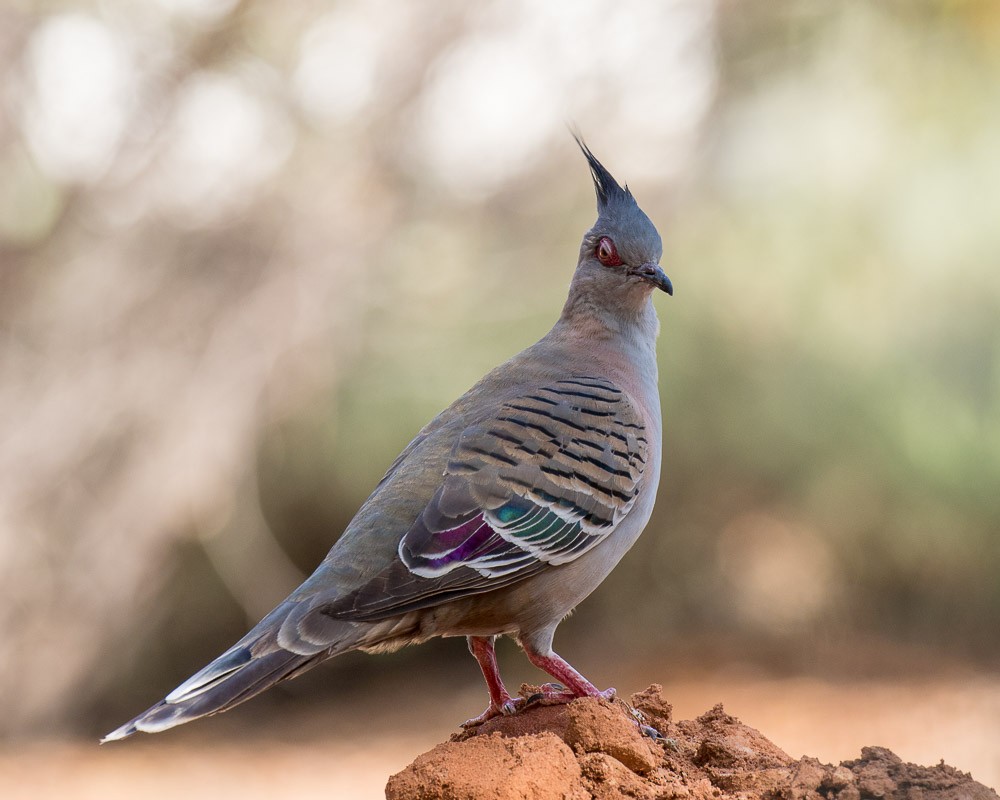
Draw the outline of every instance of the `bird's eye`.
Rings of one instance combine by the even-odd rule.
[[[618,266],[623,263],[621,258],[618,253],[614,243],[609,237],[603,237],[599,240],[596,252],[597,258],[604,266]]]

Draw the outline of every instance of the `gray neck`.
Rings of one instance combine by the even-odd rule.
[[[559,320],[548,336],[558,340],[574,341],[578,345],[606,352],[613,358],[620,358],[622,364],[633,364],[646,376],[656,382],[656,341],[659,331],[659,322],[651,297],[652,291],[648,284],[637,279],[625,286],[620,283],[611,291],[599,291],[610,287],[593,286],[589,280],[574,280]]]
[[[647,283],[637,278],[609,281],[600,273],[587,275],[578,273],[572,283],[557,326],[565,326],[586,334],[589,338],[607,340],[622,338],[632,340],[638,345],[648,344],[653,349],[659,332],[659,322],[652,301],[653,288]]]

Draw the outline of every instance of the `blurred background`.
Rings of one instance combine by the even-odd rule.
[[[256,788],[269,797],[265,761],[247,766],[240,742],[270,743],[287,790],[322,761],[324,786],[376,797],[386,777],[482,708],[486,692],[461,640],[440,641],[389,656],[346,656],[231,713],[164,736],[97,750],[95,738],[140,711],[232,643],[314,568],[391,461],[425,422],[493,366],[543,335],[559,313],[582,234],[596,217],[590,177],[565,125],[570,121],[661,229],[675,298],[657,297],[666,460],[655,516],[632,554],[559,631],[557,648],[597,683],[632,692],[658,680],[683,716],[721,702],[790,751],[839,761],[874,743],[930,764],[943,757],[988,783],[1000,784],[1000,678],[1000,5],[984,2],[741,2],[606,0],[561,3],[205,0],[5,2],[0,14],[0,628],[0,782],[33,767],[31,797],[73,789],[77,798],[166,785],[199,797],[254,771]],[[539,678],[510,644],[500,654],[510,684]]]

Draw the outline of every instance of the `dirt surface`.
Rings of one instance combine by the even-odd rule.
[[[248,703],[233,711],[153,736],[138,737],[99,747],[95,741],[109,726],[94,727],[88,736],[38,737],[0,741],[0,799],[5,800],[111,800],[140,797],[144,800],[213,800],[235,797],[245,800],[303,797],[384,800],[387,778],[455,732],[455,722],[482,710],[485,694],[481,678],[473,672],[465,684],[447,683],[439,674],[383,687],[380,694],[312,702]],[[862,746],[875,742],[889,747],[906,761],[922,764],[950,763],[1000,791],[1000,674],[963,672],[931,679],[842,681],[832,682],[809,676],[773,678],[745,668],[699,668],[687,677],[673,677],[663,688],[677,719],[693,719],[723,697],[727,712],[752,723],[790,756],[810,755],[834,764],[860,756]],[[646,686],[652,674],[678,672],[677,664],[616,664],[613,677],[623,686]],[[516,657],[508,670],[524,681],[533,673],[528,666],[519,671]],[[594,677],[604,681],[612,677],[597,669]],[[303,684],[301,697],[311,698],[311,688]]]
[[[907,763],[883,747],[863,747],[859,758],[831,766],[809,756],[795,760],[757,731],[725,712],[720,704],[694,720],[674,722],[671,706],[662,699],[660,686],[655,685],[631,697],[631,707],[588,697],[565,705],[532,707],[515,716],[493,719],[475,731],[456,735],[421,756],[387,782],[386,800],[610,800],[621,797],[642,800],[903,800],[999,800],[997,793],[943,762],[930,768]],[[641,734],[637,718],[663,735],[659,741]],[[523,696],[530,696],[535,687],[524,686]]]

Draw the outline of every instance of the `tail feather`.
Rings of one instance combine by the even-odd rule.
[[[304,656],[283,650],[278,650],[256,658],[251,657],[241,665],[219,673],[215,679],[206,682],[185,693],[180,691],[187,685],[195,682],[192,678],[161,701],[103,738],[102,743],[121,739],[138,732],[155,733],[206,716],[224,711],[251,698],[294,673],[299,674],[321,660],[313,656]],[[229,653],[216,661],[233,660],[250,652],[245,650]],[[208,672],[208,668],[198,675]]]
[[[248,648],[237,645],[221,656],[180,685],[167,695],[164,702],[171,704],[176,704],[197,696],[220,684],[251,661],[253,656]]]
[[[235,645],[172,691],[161,701],[104,737],[101,743],[122,739],[138,732],[159,732],[195,719],[224,711],[257,695],[280,681],[296,676],[330,657],[353,649],[359,644],[361,637],[357,626],[339,623],[336,630],[329,631],[331,640],[323,644],[301,641],[288,636],[287,646],[283,646],[278,634],[289,617],[299,610],[299,603],[290,600],[281,604]]]

